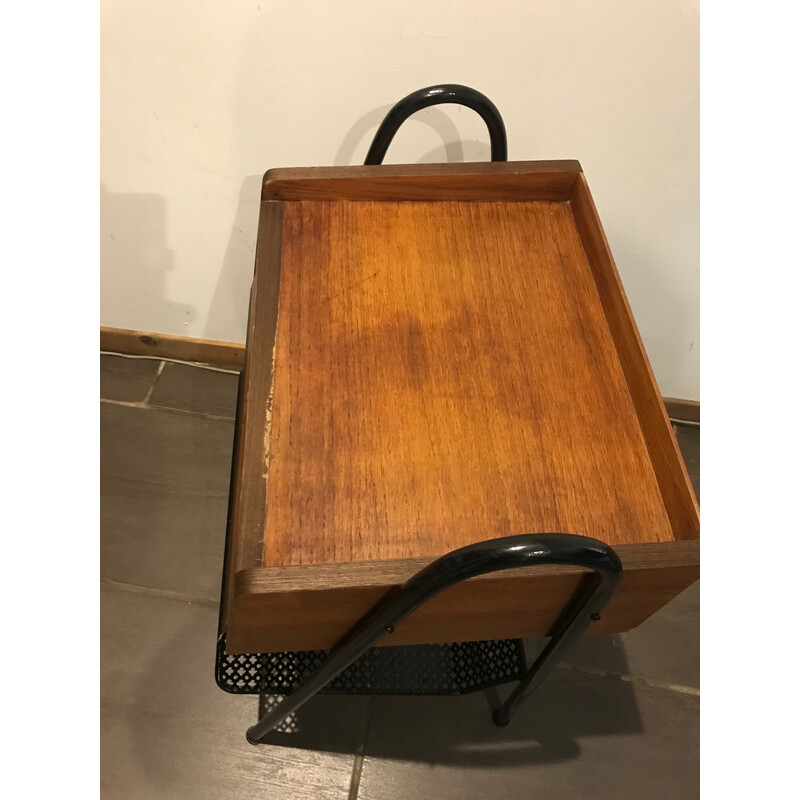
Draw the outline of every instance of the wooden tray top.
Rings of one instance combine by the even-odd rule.
[[[593,536],[617,548],[627,573],[600,629],[623,630],[637,624],[698,576],[698,507],[578,162],[525,163],[271,171],[265,178],[250,315],[228,565],[227,629],[229,653],[331,646],[384,592],[436,557],[476,541],[517,533],[564,532]],[[401,624],[389,644],[545,634],[580,577],[577,570],[499,572],[449,590]]]

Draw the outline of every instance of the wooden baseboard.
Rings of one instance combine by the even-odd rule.
[[[100,327],[100,347],[102,351],[134,355],[142,355],[208,364],[221,367],[241,369],[244,363],[245,346],[239,343],[199,339],[147,332],[107,327]],[[700,406],[699,401],[671,398],[663,398],[670,418],[674,420],[700,424]]]
[[[217,366],[238,369],[243,368],[245,347],[239,343],[199,339],[108,327],[100,327],[100,347],[101,351],[135,355],[142,355],[202,363]]]
[[[699,401],[664,397],[663,401],[665,405],[669,416],[672,420],[700,424],[700,405]]]

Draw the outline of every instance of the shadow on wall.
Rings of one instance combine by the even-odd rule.
[[[232,324],[239,328],[234,341],[244,342],[246,338],[246,323],[249,295],[253,274],[260,202],[262,175],[250,175],[243,180],[228,242],[203,333],[207,339],[229,339]],[[431,127],[441,136],[443,144],[421,156],[416,163],[436,163],[486,160],[490,151],[488,143],[475,140],[459,141],[457,127],[447,115],[437,108],[422,110],[408,119],[410,123],[422,123]],[[376,108],[360,118],[345,136],[334,160],[334,166],[345,166],[350,164],[357,149],[366,135],[374,131],[392,106],[388,105]]]
[[[490,149],[488,143],[472,140],[461,141],[458,129],[449,116],[439,109],[433,107],[415,113],[404,122],[397,135],[401,136],[404,128],[415,123],[423,123],[432,128],[442,139],[443,144],[419,158],[417,163],[432,163],[473,161],[486,160]],[[368,133],[372,137],[393,105],[385,105],[374,109],[358,119],[345,136],[334,159],[334,166],[346,166],[351,165],[356,151]],[[386,163],[391,163],[391,144],[387,156]]]
[[[101,182],[100,215],[101,247],[100,252],[102,324],[139,330],[160,331],[163,326],[162,319],[176,318],[189,322],[196,311],[192,305],[168,300],[166,275],[173,267],[173,253],[165,245],[165,201],[162,195],[110,192]]]
[[[260,203],[262,175],[250,175],[244,179],[240,190],[238,204],[231,227],[229,239],[210,306],[203,335],[209,339],[225,340],[231,338],[230,330],[234,325],[237,329],[234,341],[244,342],[246,338],[246,324],[248,313],[250,289],[254,272],[255,250]]]
[[[622,228],[605,228],[622,282],[650,362],[665,365],[656,377],[659,387],[677,387],[670,396],[692,398],[692,380],[699,382],[699,374],[686,371],[693,369],[686,362],[686,355],[699,346],[699,336],[693,333],[690,321],[694,314],[686,294],[682,294],[670,278],[670,264],[665,261],[659,243],[629,236],[630,232]],[[665,369],[672,364],[673,370]]]

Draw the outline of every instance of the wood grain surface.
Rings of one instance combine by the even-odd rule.
[[[270,400],[269,393],[273,372],[273,353],[277,323],[281,260],[281,232],[283,216],[283,204],[262,201],[257,246],[255,277],[251,290],[245,365],[242,389],[239,440],[236,470],[236,483],[232,527],[237,533],[232,539],[232,546],[228,564],[232,574],[262,561],[263,538],[266,510],[266,479],[267,459],[265,452],[270,436]]]
[[[276,346],[264,559],[266,565],[330,563],[394,558],[433,557],[475,541],[515,533],[563,531],[591,535],[613,544],[671,540],[673,535],[619,360],[568,203],[548,202],[335,203],[306,201],[287,204],[284,213],[282,278]]]

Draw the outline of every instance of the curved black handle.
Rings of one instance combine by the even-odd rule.
[[[412,93],[400,100],[389,112],[379,127],[372,142],[365,160],[365,165],[376,165],[381,164],[391,142],[398,129],[407,118],[417,111],[436,104],[451,103],[463,105],[477,112],[485,122],[489,131],[491,150],[491,161],[507,161],[507,143],[505,127],[499,111],[489,98],[472,88],[456,84],[443,84],[428,87]]]
[[[541,683],[555,664],[558,655],[566,650],[600,614],[603,608],[614,593],[622,577],[622,565],[616,553],[607,544],[585,536],[555,533],[514,535],[468,545],[435,560],[381,600],[340,640],[320,666],[294,691],[246,732],[248,740],[255,745],[270,731],[386,635],[392,633],[396,626],[427,601],[452,585],[476,576],[510,568],[547,565],[572,565],[591,570],[594,574],[590,583],[579,590],[567,613],[562,615],[549,643],[516,689],[494,716],[497,724],[505,724],[514,710],[536,686]]]

